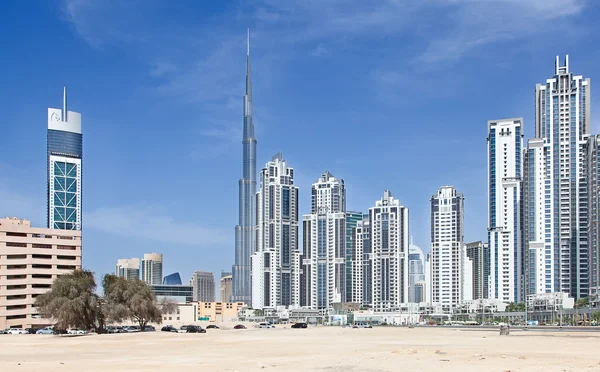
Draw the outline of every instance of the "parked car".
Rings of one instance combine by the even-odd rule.
[[[156,331],[155,327],[150,325],[146,325],[143,329],[143,332],[151,332]]]
[[[243,324],[239,324],[235,326],[234,325],[234,329],[246,329],[246,326],[242,325]]]
[[[307,323],[301,322],[297,322],[299,323],[295,323],[290,327],[293,328],[307,328]]]
[[[219,329],[219,327],[217,325],[211,324],[207,326],[206,329]]]
[[[74,335],[82,335],[87,334],[87,332],[86,330],[78,329],[69,329],[67,332],[67,334]]]
[[[170,325],[166,325],[168,326],[163,326],[161,329],[161,331],[166,332],[173,332],[177,333],[179,331],[176,328]]]
[[[54,334],[54,331],[52,327],[45,327],[47,328],[40,329],[35,333],[37,334]]]
[[[206,330],[199,326],[194,325],[190,325],[186,327],[186,333],[206,333]]]
[[[141,330],[140,326],[135,325],[133,326],[129,326],[125,328],[125,331],[131,333],[136,332],[140,332]]]
[[[259,328],[265,328],[269,329],[271,328],[275,328],[274,325],[273,325],[269,323],[264,323],[264,322],[259,324]]]
[[[9,334],[26,334],[29,333],[25,330],[21,328],[11,328],[6,332]]]
[[[40,329],[31,327],[29,328],[25,328],[25,329],[27,332],[27,334],[36,334],[36,332]]]

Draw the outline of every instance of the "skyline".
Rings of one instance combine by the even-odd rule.
[[[219,272],[233,264],[233,234],[230,227],[235,219],[235,200],[224,199],[235,194],[235,180],[239,175],[239,115],[241,91],[237,85],[243,78],[244,24],[221,36],[229,43],[224,50],[221,86],[214,85],[215,104],[211,98],[190,96],[205,94],[201,80],[195,79],[197,93],[183,86],[178,94],[151,91],[165,87],[161,77],[149,77],[147,72],[126,77],[140,62],[109,42],[93,43],[89,31],[81,33],[81,24],[56,17],[53,21],[62,25],[59,32],[69,35],[67,45],[82,54],[58,67],[54,61],[27,66],[49,72],[44,81],[35,70],[30,78],[15,84],[26,72],[15,65],[23,60],[1,62],[5,70],[15,70],[0,91],[7,105],[11,125],[0,141],[8,156],[1,161],[0,198],[4,205],[0,213],[30,219],[35,226],[44,226],[45,206],[44,183],[45,179],[43,114],[46,107],[59,107],[60,87],[67,85],[71,91],[69,107],[82,113],[86,167],[84,204],[85,243],[84,266],[101,274],[112,270],[116,257],[140,256],[145,251],[159,251],[166,255],[165,272],[181,272],[185,276],[198,269]],[[538,46],[539,50],[512,52],[530,59],[523,61],[523,71],[514,71],[501,63],[520,65],[511,58],[500,59],[492,69],[484,63],[508,51],[506,46],[488,56],[474,56],[476,47],[461,53],[459,58],[425,74],[415,73],[417,96],[423,95],[427,104],[411,93],[410,105],[402,102],[403,81],[412,81],[413,75],[375,74],[395,88],[370,87],[363,95],[343,91],[364,87],[360,65],[369,63],[357,54],[358,43],[345,44],[333,35],[331,45],[310,41],[301,42],[292,57],[277,59],[271,55],[283,41],[267,37],[272,30],[250,24],[259,58],[255,69],[257,136],[262,139],[257,161],[261,164],[281,150],[294,167],[300,192],[300,216],[309,212],[310,186],[326,169],[346,181],[349,210],[366,211],[387,188],[411,211],[411,232],[417,245],[428,252],[429,196],[442,185],[452,185],[465,195],[465,242],[484,240],[487,232],[486,143],[487,121],[499,117],[524,117],[525,138],[533,137],[533,90],[536,84],[551,75],[554,56],[570,53],[574,72],[593,79],[597,74],[597,52],[574,47],[563,50]],[[295,80],[284,69],[285,64],[307,64]],[[397,162],[397,173],[384,170],[376,162],[383,157]],[[469,97],[456,100],[454,90],[444,92],[447,85],[464,87]],[[592,133],[598,133],[597,100],[592,96]],[[452,168],[439,164],[437,160],[452,150]],[[29,46],[8,45],[8,53],[40,46],[38,41]],[[313,149],[327,144],[333,146],[330,158]],[[383,45],[378,45],[388,64],[397,60]],[[473,83],[495,87],[478,101],[482,93]],[[115,55],[128,66],[127,70],[108,61]],[[104,83],[91,75],[110,71]],[[343,145],[330,143],[343,130]],[[126,81],[117,92],[113,85],[119,78]],[[216,191],[210,181],[210,173],[219,181]],[[585,17],[582,7],[577,13],[563,16]],[[296,83],[293,91],[285,91],[290,80]],[[458,72],[459,78],[444,76],[451,71]],[[139,136],[143,146],[128,141]],[[123,182],[125,187],[114,187],[114,179]],[[482,76],[489,74],[488,84],[481,84]],[[190,240],[201,236],[203,241],[190,244]],[[205,118],[225,112],[224,118]],[[587,44],[593,45],[593,35],[588,35]],[[385,89],[393,89],[390,95],[384,97]],[[329,69],[339,65],[339,74]],[[74,17],[82,17],[81,7]],[[76,68],[82,61],[86,69]],[[203,150],[212,156],[201,157]],[[430,136],[433,128],[439,136]],[[343,59],[352,56],[350,64]],[[491,44],[510,42],[506,39]],[[453,122],[464,126],[448,126]]]

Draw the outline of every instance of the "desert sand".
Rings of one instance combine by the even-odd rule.
[[[512,331],[510,336],[499,336],[498,330],[472,330],[437,327],[396,328],[386,327],[359,329],[319,326],[306,329],[292,329],[288,328],[235,330],[229,329],[210,330],[205,334],[179,334],[163,332],[79,336],[73,337],[42,335],[0,335],[0,371],[232,371],[351,371],[375,372],[380,371],[561,371],[600,371],[600,332],[566,332]]]

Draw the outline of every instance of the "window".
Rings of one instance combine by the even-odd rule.
[[[7,269],[11,270],[12,269],[26,269],[27,266],[25,265],[7,265]]]
[[[32,244],[32,248],[36,248],[51,249],[52,247],[52,245],[48,244]]]
[[[52,265],[46,264],[32,264],[31,268],[32,267],[34,269],[51,269],[52,267]]]
[[[28,257],[25,255],[7,255],[7,259],[25,259]]]
[[[26,279],[26,275],[8,275],[7,278],[8,280],[21,279]]]
[[[26,289],[26,285],[9,285],[5,287],[7,290],[11,290]]]
[[[27,246],[27,244],[25,243],[7,242],[6,243],[6,247],[21,247],[26,248]]]
[[[47,289],[51,288],[51,284],[32,284],[31,288],[42,288],[46,289],[47,287]]]
[[[7,231],[6,236],[21,237],[27,237],[27,234],[25,233],[9,232],[8,233]]]
[[[37,259],[51,259],[52,257],[51,255],[35,254],[34,255],[33,253],[32,258]]]
[[[57,259],[62,260],[76,260],[77,257],[75,256],[70,256],[61,255],[57,256]]]
[[[8,311],[12,310],[25,309],[27,308],[27,305],[10,305],[6,307],[7,312]]]
[[[62,270],[75,270],[76,268],[76,266],[72,265],[57,265],[57,269]]]
[[[77,247],[75,246],[71,246],[59,245],[58,244],[57,249],[66,250],[76,250]]]
[[[50,274],[32,274],[32,278],[47,279],[52,279],[52,275]]]
[[[26,299],[26,295],[12,295],[5,298],[8,300],[19,300]]]

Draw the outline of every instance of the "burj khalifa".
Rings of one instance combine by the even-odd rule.
[[[238,302],[251,303],[251,275],[250,259],[255,250],[256,240],[256,150],[257,141],[254,136],[254,126],[252,116],[252,88],[250,74],[250,54],[249,33],[248,29],[247,42],[246,88],[243,100],[243,133],[242,146],[243,150],[242,177],[239,181],[239,222],[235,229],[235,262],[232,268],[233,281],[232,292],[232,302]]]

